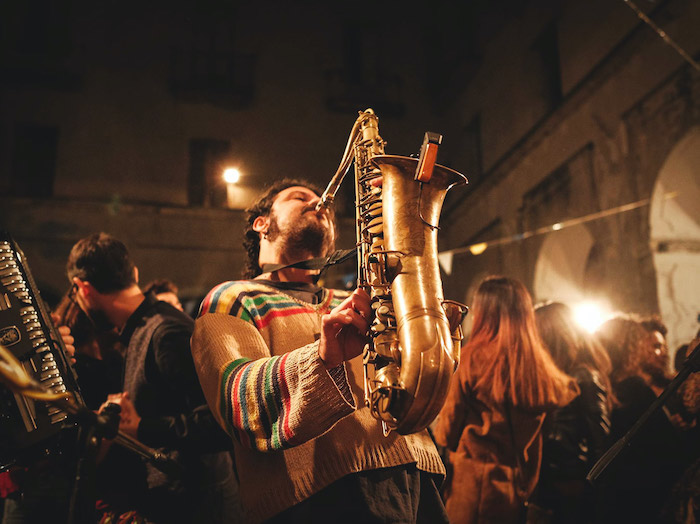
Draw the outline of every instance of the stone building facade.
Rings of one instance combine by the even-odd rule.
[[[447,228],[443,235],[444,251],[496,239],[513,239],[475,256],[470,253],[455,253],[445,286],[468,303],[475,284],[485,274],[500,273],[518,277],[527,284],[536,301],[561,300],[574,305],[588,299],[601,302],[611,310],[643,314],[659,313],[668,325],[671,350],[691,339],[700,326],[700,212],[696,203],[700,193],[700,73],[622,2],[590,2],[584,4],[573,2],[532,2],[486,47],[489,67],[483,67],[454,106],[466,123],[478,119],[480,126],[480,163],[472,167],[473,186],[457,196],[442,219]],[[667,1],[644,6],[651,19],[693,57],[700,51],[700,34],[694,29],[700,19],[700,5],[691,2]],[[549,67],[550,82],[542,82],[542,41],[547,40],[550,56],[558,56],[557,67]],[[636,208],[576,224],[575,220],[633,203]],[[527,233],[555,224],[548,233],[531,236]],[[476,135],[470,126],[465,126],[472,141]],[[577,225],[559,229],[568,220]],[[506,45],[519,40],[520,46]]]
[[[219,281],[238,277],[244,256],[241,246],[242,208],[268,181],[284,176],[304,176],[324,187],[335,170],[357,110],[374,107],[390,154],[416,153],[426,129],[444,134],[439,161],[469,176],[470,186],[452,191],[445,202],[440,234],[441,251],[460,250],[479,242],[510,239],[477,255],[456,253],[443,281],[447,298],[470,303],[473,287],[485,274],[500,273],[523,279],[537,301],[600,299],[612,310],[661,314],[669,325],[671,349],[697,331],[700,308],[700,215],[698,210],[700,159],[700,74],[621,0],[513,0],[462,2],[435,0],[427,10],[398,2],[375,2],[370,12],[332,2],[233,2],[88,4],[34,0],[3,6],[0,61],[0,224],[18,239],[46,296],[53,300],[68,287],[62,270],[71,244],[97,229],[113,233],[130,245],[144,281],[168,276],[193,300]],[[693,58],[700,52],[700,3],[687,0],[656,0],[639,7]],[[529,231],[641,201],[633,210],[528,237]],[[339,196],[343,248],[354,243],[350,187],[343,187]],[[244,173],[232,206],[219,174],[233,164]],[[332,278],[353,270],[350,263]]]

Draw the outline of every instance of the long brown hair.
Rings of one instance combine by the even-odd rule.
[[[471,337],[464,350],[463,360],[470,385],[484,401],[500,404],[507,399],[515,406],[538,409],[565,405],[575,397],[578,391],[575,381],[558,368],[541,343],[537,330],[531,297],[523,284],[515,279],[497,276],[490,276],[483,280],[477,290],[473,303],[474,316]]]
[[[578,368],[586,368],[591,372],[595,372],[608,394],[608,407],[611,407],[612,393],[609,376],[612,370],[612,364],[606,351],[596,339],[576,324],[571,309],[565,304],[558,302],[553,302],[548,304],[537,307],[535,311],[536,321],[540,336],[545,347],[549,352],[557,366],[564,372],[570,375]]]

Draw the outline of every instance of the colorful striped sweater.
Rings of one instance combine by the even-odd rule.
[[[346,291],[324,290],[320,304],[305,303],[271,286],[254,280],[223,283],[213,289],[202,304],[192,340],[192,350],[199,377],[210,407],[220,423],[234,439],[242,505],[249,521],[262,521],[309,497],[334,481],[350,473],[416,462],[419,469],[444,475],[444,467],[427,432],[406,436],[394,434],[384,437],[379,424],[363,404],[362,363],[359,357],[329,372],[318,356],[321,317],[348,296]]]

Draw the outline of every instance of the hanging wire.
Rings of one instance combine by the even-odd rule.
[[[642,20],[653,29],[664,42],[670,46],[686,61],[696,70],[700,72],[700,64],[696,61],[662,29],[657,25],[631,0],[623,0],[637,15]]]
[[[565,220],[529,231],[489,241],[472,244],[464,247],[443,251],[438,254],[441,255],[454,254],[470,252],[474,255],[479,255],[488,248],[498,245],[501,245],[523,240],[539,235],[561,230],[570,227],[632,210],[649,205],[652,199],[648,198],[598,212],[571,219]],[[678,192],[669,192],[662,196],[664,200],[675,198]]]

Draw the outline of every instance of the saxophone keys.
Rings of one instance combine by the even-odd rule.
[[[377,317],[381,319],[386,319],[390,317],[392,318],[394,317],[393,313],[393,309],[389,307],[386,305],[382,305],[377,308],[376,313]]]
[[[382,237],[377,236],[372,238],[372,242],[370,247],[370,251],[374,252],[383,250],[383,241]]]
[[[383,234],[383,217],[379,216],[369,221],[366,227],[366,231],[371,235],[374,236],[378,235]]]
[[[364,213],[367,217],[372,218],[382,215],[382,201],[376,201],[368,207]]]
[[[371,332],[377,334],[385,332],[387,328],[387,325],[382,323],[378,321],[375,321],[370,328]]]

